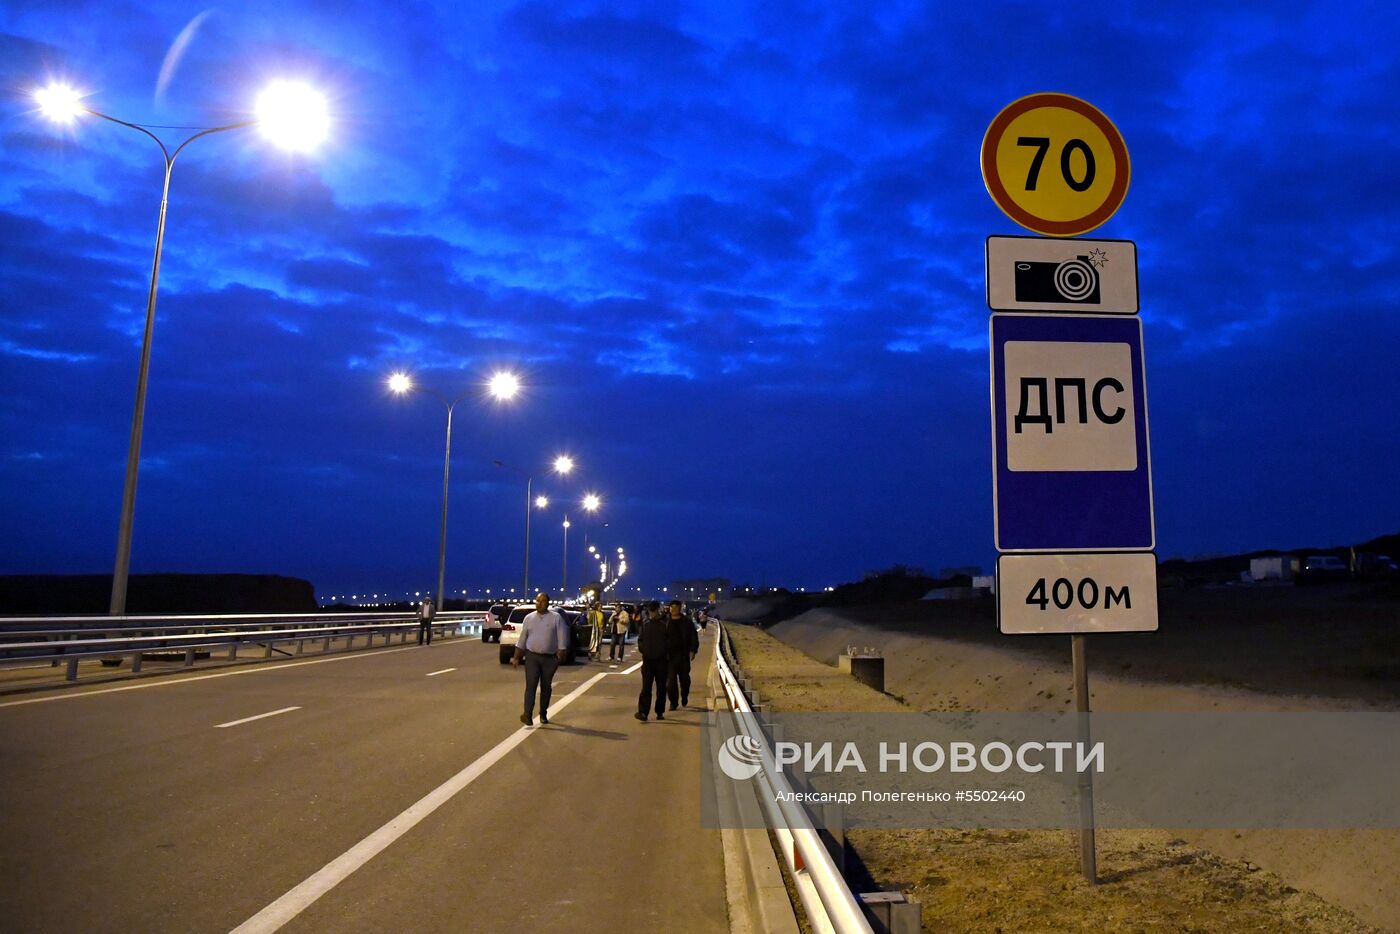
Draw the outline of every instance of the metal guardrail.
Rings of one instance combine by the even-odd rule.
[[[402,643],[419,628],[415,613],[339,614],[257,614],[181,616],[138,616],[24,617],[0,618],[0,667],[48,661],[52,665],[67,663],[66,680],[76,680],[79,660],[131,658],[131,671],[140,671],[144,654],[183,652],[185,668],[194,664],[198,650],[228,649],[228,659],[235,659],[240,647],[253,645],[265,648],[265,659],[280,651],[274,646],[296,643],[296,652],[281,652],[287,656],[303,654],[307,642],[322,641],[322,651],[330,651],[332,642],[345,639],[345,650],[353,649],[356,638],[365,636],[365,649],[373,646],[376,637],[383,636],[385,646],[398,634]],[[435,636],[479,632],[480,621],[469,612],[436,615],[432,624]]]
[[[720,623],[715,662],[738,729],[752,740],[760,751],[761,770],[753,779],[760,784],[758,797],[769,823],[780,840],[782,853],[809,921],[818,931],[841,934],[870,934],[873,930],[860,905],[826,847],[805,808],[794,800],[791,785],[776,766],[772,749],[753,711],[747,695],[731,668],[724,625]]]

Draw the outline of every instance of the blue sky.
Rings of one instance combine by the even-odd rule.
[[[984,237],[1022,232],[987,197],[977,154],[985,127],[1006,102],[1035,91],[1058,90],[1091,100],[1121,128],[1133,161],[1132,185],[1121,211],[1093,234],[1138,242],[1160,555],[1169,556],[1358,540],[1400,528],[1396,429],[1400,126],[1394,121],[1400,20],[1387,4],[1110,4],[1094,10],[1035,4],[712,4],[393,4],[290,1],[204,8],[175,2],[0,4],[0,276],[0,572],[110,572],[160,184],[159,152],[136,132],[90,120],[64,131],[40,120],[28,94],[49,77],[73,81],[95,109],[138,123],[211,126],[244,118],[265,81],[287,75],[317,83],[332,99],[333,138],[313,156],[287,156],[247,130],[196,141],[178,160],[172,186],[133,550],[132,571],[269,571],[311,578],[322,592],[431,587],[436,560],[444,413],[432,401],[388,398],[382,378],[398,368],[453,396],[501,366],[519,368],[530,391],[508,407],[469,399],[457,412],[451,498],[448,586],[501,587],[521,576],[524,476],[566,448],[580,460],[580,480],[551,494],[601,490],[608,505],[590,534],[626,546],[638,585],[703,574],[819,588],[889,564],[990,566],[992,553]],[[558,511],[536,515],[532,575],[553,582],[562,556]]]

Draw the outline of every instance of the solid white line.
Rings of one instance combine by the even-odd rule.
[[[378,657],[383,655],[415,650],[417,645],[394,648],[362,649],[329,657],[297,662],[275,662],[236,670],[130,685],[13,701],[0,702],[0,708],[48,702],[149,688],[183,684],[210,679],[283,670],[302,666],[349,660]],[[468,640],[454,640],[453,644],[459,641],[469,645]]]
[[[455,667],[452,667],[429,673],[426,676],[430,677],[445,673],[451,672],[457,670]]]
[[[215,728],[227,728],[262,719],[297,710],[302,708],[299,706],[288,707],[245,718],[216,725]]]
[[[398,839],[461,791],[528,737],[542,731],[522,726],[482,756],[365,838],[350,849],[233,930],[232,934],[269,934],[276,931]],[[594,676],[551,706],[554,712],[561,710],[609,673],[603,672]]]

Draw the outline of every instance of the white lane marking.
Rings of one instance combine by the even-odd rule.
[[[430,677],[458,670],[454,667],[443,669],[433,672],[427,674],[426,676]]]
[[[630,667],[620,672],[610,672],[608,673],[629,674],[638,670],[642,667],[642,662],[639,661]]]
[[[48,702],[148,688],[183,684],[210,679],[282,670],[309,665],[376,657],[388,654],[415,650],[417,645],[395,648],[363,649],[354,651],[350,654],[339,654],[332,657],[296,662],[271,663],[259,666],[209,674],[87,691],[13,701],[0,702],[0,708]],[[455,640],[452,644],[459,642],[469,644],[469,640]]]
[[[521,726],[486,753],[317,872],[283,895],[233,930],[232,934],[271,934],[279,929],[452,798],[527,738],[539,731]],[[609,673],[603,672],[594,676],[552,706],[553,713],[561,710]]]
[[[300,706],[290,706],[288,707],[245,718],[216,725],[215,728],[227,728],[262,719],[297,710],[302,709]]]

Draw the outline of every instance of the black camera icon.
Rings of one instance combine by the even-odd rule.
[[[1019,302],[1054,303],[1097,303],[1101,302],[1099,278],[1096,268],[1085,254],[1062,262],[1044,262],[1018,261],[1015,265],[1015,300]]]

